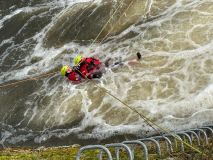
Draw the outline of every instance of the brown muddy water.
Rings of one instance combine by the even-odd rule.
[[[180,130],[205,125],[212,124],[213,120],[213,8],[213,2],[206,0],[86,0],[31,0],[17,1],[0,1],[0,80],[1,86],[6,83],[10,83],[52,72],[58,70],[63,64],[72,65],[72,58],[79,53],[85,56],[97,56],[103,61],[111,57],[115,62],[120,60],[124,63],[118,66],[107,68],[103,77],[99,80],[87,81],[75,86],[59,74],[37,80],[32,80],[15,85],[0,88],[0,141],[1,147],[14,146],[36,146],[68,145],[76,143],[84,144],[114,141],[136,137],[142,137],[152,134],[156,134],[156,130],[147,125],[140,116],[106,93],[94,84],[96,84],[104,88],[127,104],[159,125],[170,130]],[[143,58],[139,61],[135,61],[137,51],[141,53]]]

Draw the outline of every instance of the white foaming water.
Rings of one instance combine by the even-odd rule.
[[[152,118],[156,118],[159,124],[172,129],[185,129],[191,127],[196,127],[203,124],[211,124],[213,120],[211,117],[213,104],[212,89],[212,63],[209,72],[205,73],[205,66],[203,69],[203,65],[208,62],[212,62],[212,43],[211,39],[207,43],[192,50],[176,50],[174,53],[162,51],[154,52],[150,52],[145,55],[145,59],[153,56],[168,57],[169,59],[165,65],[155,66],[159,68],[152,67],[150,63],[151,73],[146,75],[146,71],[142,68],[135,73],[130,75],[129,71],[118,74],[117,73],[109,75],[113,82],[103,86],[110,90],[119,97],[127,97],[121,99],[124,100],[129,98],[128,90],[132,90],[132,85],[137,84],[140,88],[140,82],[145,85],[150,83],[155,86],[152,90],[150,95],[146,97],[148,99],[141,99],[137,94],[145,95],[144,91],[139,92],[135,89],[135,98],[132,99],[133,103],[129,102],[131,106],[138,106],[138,109],[142,107],[144,111],[149,112],[148,116]],[[143,52],[137,45],[131,46],[135,39],[117,44],[120,48],[113,52],[110,52],[110,45],[115,46],[114,44],[109,44],[109,47],[102,48],[113,57],[120,56],[125,59],[131,55],[131,51],[134,47]],[[83,137],[94,137],[98,133],[110,133],[106,135],[113,134],[107,131],[113,128],[119,132],[128,133],[132,130],[130,126],[128,132],[125,127],[119,127],[116,125],[110,128],[108,123],[106,123],[97,128],[92,134],[84,135]],[[159,19],[160,21],[149,22],[146,24],[142,24],[141,27],[161,26],[163,22],[168,21],[181,11],[180,3],[177,3],[180,8],[171,15],[163,17],[166,19]],[[180,69],[159,74],[155,76],[158,70],[165,68],[170,69],[172,63],[178,60],[185,59],[184,65]],[[166,78],[165,85],[160,91],[169,91],[178,87],[176,91],[169,93],[172,95],[165,98],[157,95],[159,85],[154,84],[160,84],[160,80]],[[198,85],[200,82],[196,82],[197,73],[191,68],[193,63],[195,63],[199,69],[197,71],[201,70],[199,74],[200,81],[205,77],[207,77],[206,82],[195,90],[190,87]],[[116,92],[119,84],[115,85],[117,76],[124,77],[129,77],[128,84],[127,86],[123,85],[123,91]],[[139,31],[140,25],[131,29],[127,30],[120,35],[124,35],[131,31]],[[194,7],[202,5],[203,1],[198,4],[194,3],[184,6],[184,11],[188,7]],[[166,79],[171,79],[176,78],[173,88],[169,87],[170,82]],[[182,80],[175,76],[181,74],[186,77]],[[128,47],[122,48],[123,43],[131,45]],[[195,74],[190,75],[190,72],[195,72]],[[141,90],[146,89],[146,88],[142,86]],[[139,128],[136,124],[134,128]],[[146,51],[144,46],[140,46],[145,50]],[[142,37],[138,36],[138,40]],[[146,38],[141,40],[146,41]],[[182,119],[178,120],[180,116]],[[142,32],[141,36],[144,37]],[[201,24],[197,24],[198,27]],[[111,86],[117,86],[114,88]],[[177,8],[173,6],[172,8]],[[208,21],[207,24],[209,26]]]
[[[1,78],[3,81],[3,79],[8,81],[13,80],[19,80],[27,78],[34,76],[36,76],[51,70],[59,63],[61,64],[61,59],[63,62],[63,58],[58,60],[56,58],[62,51],[67,50],[71,50],[74,48],[78,48],[79,46],[78,44],[74,44],[72,43],[66,44],[60,48],[59,49],[53,48],[47,49],[43,47],[44,39],[47,32],[49,28],[51,28],[54,24],[60,17],[60,15],[66,12],[66,8],[68,8],[72,6],[77,3],[93,2],[97,4],[101,2],[102,0],[70,0],[61,0],[59,1],[53,1],[44,5],[42,5],[38,7],[24,7],[16,10],[9,15],[8,15],[4,17],[0,21],[0,30],[5,21],[10,19],[14,16],[19,14],[23,12],[27,13],[27,12],[31,13],[42,8],[53,7],[66,7],[59,14],[54,17],[53,16],[52,22],[42,29],[42,31],[38,33],[31,38],[25,40],[26,44],[28,42],[27,41],[32,39],[36,41],[37,41],[37,45],[34,48],[33,52],[28,56],[25,59],[26,64],[28,64],[30,60],[34,57],[40,57],[42,60],[37,63],[18,70],[13,70],[2,74]],[[2,41],[0,45],[1,46],[2,46],[7,43],[13,42],[13,38],[12,38]],[[10,55],[6,52],[5,56],[3,56],[2,61]],[[70,60],[65,62],[68,64],[66,65],[70,65]],[[32,70],[33,74],[32,76],[32,72],[29,76],[29,74]],[[11,48],[16,46],[13,45]],[[24,25],[23,28],[24,30]]]
[[[156,19],[140,24],[134,24],[108,42],[103,44],[96,44],[83,46],[72,42],[63,45],[58,48],[53,47],[48,49],[43,47],[45,36],[50,28],[54,26],[56,21],[73,5],[78,2],[90,2],[86,1],[61,1],[57,1],[58,5],[65,8],[53,18],[51,22],[38,33],[32,37],[37,43],[28,57],[26,57],[26,61],[30,61],[31,57],[41,57],[41,60],[22,69],[13,70],[4,74],[0,77],[7,77],[7,80],[21,79],[45,73],[61,65],[71,65],[73,57],[78,53],[82,53],[86,56],[97,56],[103,61],[108,58],[117,59],[122,58],[124,65],[107,70],[101,79],[94,82],[85,82],[79,85],[73,85],[56,75],[48,80],[44,80],[43,84],[40,89],[32,94],[37,95],[42,95],[43,97],[35,103],[30,99],[25,102],[30,106],[24,113],[24,119],[28,119],[28,126],[36,124],[42,124],[41,128],[45,129],[70,124],[79,120],[79,124],[70,128],[54,130],[49,133],[42,136],[38,136],[34,139],[35,143],[42,143],[54,136],[61,137],[65,137],[72,133],[78,134],[78,137],[83,139],[92,138],[104,139],[114,135],[128,134],[143,135],[148,131],[154,132],[138,115],[104,92],[99,88],[95,87],[93,83],[105,88],[112,94],[151,119],[156,123],[172,130],[179,130],[211,123],[213,122],[212,116],[213,108],[213,64],[212,29],[213,27],[212,10],[208,8],[210,1],[188,1],[180,0],[176,1],[164,10],[158,14]],[[152,9],[158,6],[155,1],[147,1],[148,10],[152,16]],[[142,60],[139,62],[131,63],[138,51],[142,53]],[[132,32],[137,33],[134,38],[122,38]],[[94,127],[91,131],[80,133],[90,127]],[[209,15],[208,21],[202,19]],[[100,5],[100,1],[94,1]],[[7,18],[3,18],[2,24]],[[41,103],[47,99],[47,103]],[[200,26],[204,30],[199,30]],[[29,76],[29,72],[34,73]],[[19,141],[14,138],[14,142]],[[19,139],[25,139],[20,136]]]
[[[12,18],[14,16],[22,12],[24,10],[20,9],[18,9],[16,10],[9,15],[6,16],[1,19],[0,20],[0,30],[3,26],[3,23],[7,20]]]

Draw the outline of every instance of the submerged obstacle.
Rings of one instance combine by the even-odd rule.
[[[124,154],[125,154],[126,159],[131,160],[135,160],[135,156],[136,150],[141,150],[140,156],[141,155],[140,159],[148,160],[153,155],[158,158],[161,158],[163,154],[170,154],[173,152],[184,152],[187,147],[190,148],[184,144],[188,144],[192,146],[205,146],[209,144],[210,143],[208,142],[213,140],[213,125],[208,125],[210,126],[206,126],[198,128],[186,130],[182,131],[174,132],[171,134],[164,134],[147,138],[141,139],[132,140],[128,141],[124,141],[120,143],[116,143],[101,145],[89,145],[81,147],[78,152],[76,158],[76,160],[80,160],[84,153],[90,150],[90,151],[94,151],[97,155],[96,159],[100,160],[105,159],[112,160],[116,159],[117,160],[124,159],[120,157]],[[153,149],[153,145],[154,147],[155,145],[154,150]]]

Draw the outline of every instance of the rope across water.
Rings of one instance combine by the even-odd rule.
[[[163,132],[173,136],[176,140],[180,141],[179,138],[168,129],[161,126],[155,123],[155,122],[148,118],[144,115],[138,111],[137,110],[136,108],[130,106],[126,103],[124,102],[116,96],[112,94],[106,89],[100,86],[95,83],[93,84],[98,87],[98,88],[102,90],[109,95],[121,103],[126,107],[130,109],[134,112],[138,114],[145,122],[145,123],[151,127],[156,131],[161,134]],[[43,79],[41,78],[52,76],[59,72],[57,71],[53,71],[55,72],[48,73],[38,76],[30,78],[29,78],[15,82],[6,84],[0,84],[0,88],[9,87],[23,83],[29,81]],[[91,47],[99,37],[108,24],[113,18],[113,17],[117,12],[120,7],[124,1],[124,0],[121,1],[121,2],[110,17],[109,19],[103,27],[99,33],[93,41],[90,46]],[[204,154],[200,150],[194,147],[188,143],[187,142],[183,142],[184,144],[200,154]],[[127,11],[134,1],[135,0],[132,0],[130,4],[128,6],[126,10],[125,10],[123,14]],[[101,42],[109,35],[112,30],[112,28],[108,33],[103,39]],[[159,130],[162,131],[162,132],[159,132]],[[87,76],[86,78],[88,79]],[[91,5],[90,3],[89,5]]]

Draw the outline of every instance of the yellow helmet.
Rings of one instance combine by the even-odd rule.
[[[81,60],[83,57],[81,55],[77,55],[74,59],[73,61],[74,65],[78,65]]]
[[[61,75],[64,76],[65,76],[67,71],[69,68],[70,67],[66,65],[62,67],[61,70]]]

